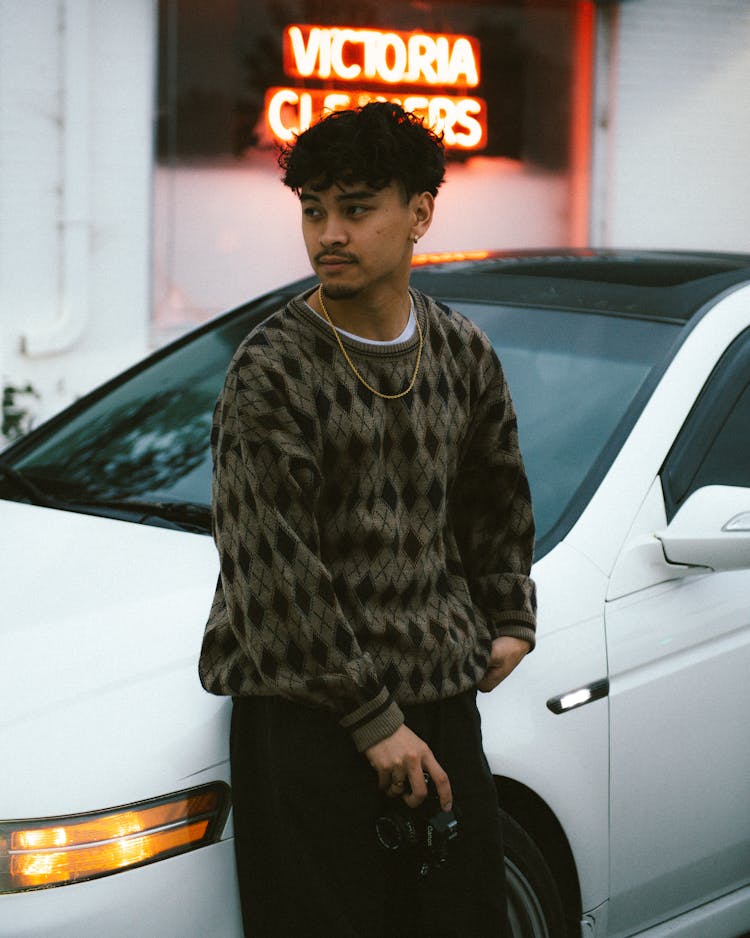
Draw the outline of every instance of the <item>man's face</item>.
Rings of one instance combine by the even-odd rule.
[[[424,199],[431,200],[430,194],[416,195],[406,202],[398,185],[392,183],[381,189],[373,189],[363,182],[344,185],[336,184],[323,191],[316,191],[311,184],[303,187],[300,194],[303,236],[310,261],[328,296],[335,299],[348,299],[381,287],[403,290],[408,282],[414,235],[421,234],[420,220]]]

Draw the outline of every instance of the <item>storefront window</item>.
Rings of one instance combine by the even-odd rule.
[[[586,242],[592,13],[590,0],[511,0],[444,2],[384,0],[356,4],[317,0],[164,0],[160,3],[158,159],[155,182],[154,326],[158,339],[309,271],[297,223],[299,211],[294,196],[279,183],[276,146],[316,120],[322,108],[352,107],[376,96],[398,101],[443,133],[450,161],[433,227],[419,247],[428,253],[580,245]]]

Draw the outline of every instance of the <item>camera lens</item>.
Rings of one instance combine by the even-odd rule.
[[[376,821],[375,827],[377,836],[380,843],[385,849],[395,851],[406,847],[411,848],[415,847],[419,839],[416,825],[411,819],[404,817],[397,813],[382,815]]]
[[[385,849],[392,850],[398,850],[402,845],[403,839],[399,825],[394,818],[386,816],[378,818],[376,825],[376,832],[380,843]]]

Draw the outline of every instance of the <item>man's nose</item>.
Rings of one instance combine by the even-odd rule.
[[[348,243],[348,234],[342,220],[333,215],[329,215],[322,226],[320,232],[320,242],[323,247],[330,247],[336,245]]]

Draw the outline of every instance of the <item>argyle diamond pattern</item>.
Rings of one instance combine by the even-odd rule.
[[[377,398],[356,378],[340,353],[329,327],[298,297],[255,330],[234,354],[212,427],[214,533],[222,570],[205,632],[199,668],[204,687],[216,694],[278,694],[335,711],[362,749],[373,732],[391,733],[400,721],[400,705],[448,697],[474,686],[485,671],[492,638],[504,633],[534,641],[535,595],[529,572],[535,535],[529,490],[520,455],[515,418],[502,370],[487,338],[467,319],[413,292],[425,339],[419,376],[412,392],[396,401]],[[409,384],[417,341],[381,348],[344,340],[366,383],[392,394]]]

